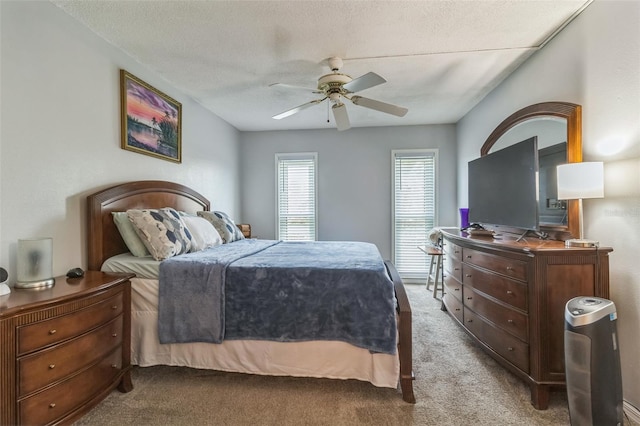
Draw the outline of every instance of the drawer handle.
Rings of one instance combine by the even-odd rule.
[[[113,309],[111,310],[115,310],[119,308],[118,307],[117,305],[113,305],[111,308]]]
[[[470,323],[474,321],[472,319],[468,319],[467,322]]]
[[[53,329],[49,331],[49,335],[53,335],[58,331],[55,329]]]
[[[510,324],[513,324],[515,322],[511,319],[509,319],[506,321]]]
[[[467,300],[472,300],[472,297],[467,297]]]
[[[454,253],[458,254],[459,252],[459,250],[454,250]]]
[[[111,367],[113,368],[117,368],[119,367],[115,364],[112,364]]]
[[[507,289],[506,294],[511,295],[513,294],[513,291],[509,290],[508,291]]]
[[[50,407],[51,409],[56,407],[56,404],[54,403],[50,403],[49,405],[49,409]]]
[[[454,288],[454,291],[460,291],[460,289],[458,288]]]
[[[509,271],[512,271],[513,269],[513,267],[509,266],[508,266],[505,268]]]
[[[454,310],[459,311],[460,311],[460,308],[457,308]]]
[[[54,369],[55,368],[55,364],[51,364],[47,367],[49,367],[49,369]]]
[[[508,347],[507,349],[508,351],[512,351],[515,349],[512,347]]]
[[[473,276],[470,274],[464,274],[466,275],[464,276],[469,278]]]
[[[116,337],[119,335],[117,333],[113,333],[112,336],[112,337]]]
[[[455,271],[459,271],[461,269],[459,268],[454,268]]]
[[[467,259],[471,259],[472,257],[472,255],[467,255],[466,257]]]

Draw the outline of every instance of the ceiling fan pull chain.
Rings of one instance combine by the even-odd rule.
[[[327,123],[330,123],[330,111],[329,107],[330,103],[328,101],[327,104]]]

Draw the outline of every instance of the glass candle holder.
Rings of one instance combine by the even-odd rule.
[[[18,240],[17,253],[17,281],[14,288],[44,288],[52,286],[55,282],[52,271],[53,263],[52,255],[53,249],[52,238],[39,238],[35,239],[24,239]]]

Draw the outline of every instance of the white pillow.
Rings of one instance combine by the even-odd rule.
[[[134,226],[136,232],[154,259],[160,261],[181,254],[189,252],[191,248],[191,243],[192,237],[177,211],[171,208],[164,208],[162,209],[144,209],[140,210],[136,209],[127,210],[127,216]]]
[[[217,246],[223,243],[220,235],[210,222],[201,217],[189,215],[181,215],[183,221],[190,232],[192,237],[192,243],[190,252],[194,252]]]

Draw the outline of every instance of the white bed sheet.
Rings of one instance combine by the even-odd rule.
[[[267,375],[343,379],[355,379],[369,382],[378,387],[396,388],[399,380],[399,359],[397,355],[371,353],[367,350],[340,341],[281,342],[250,340],[226,340],[220,344],[201,343],[175,344],[160,344],[157,333],[158,282],[156,278],[132,278],[132,301],[131,360],[134,365],[146,366],[161,365],[182,366],[223,371]],[[123,272],[126,264],[139,261],[143,263],[143,270],[148,272],[154,269],[147,258],[135,258],[131,255],[125,256],[120,255],[116,262],[106,262],[102,269],[106,271]]]

